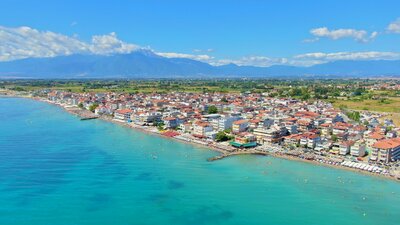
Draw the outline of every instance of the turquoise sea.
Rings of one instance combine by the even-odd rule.
[[[27,99],[9,98],[0,98],[0,225],[82,225],[91,224],[95,225],[114,224],[122,225],[169,224],[177,225],[230,224],[242,225],[271,224],[320,225],[324,224],[379,225],[400,224],[400,183],[388,180],[310,164],[260,156],[240,156],[207,163],[207,158],[217,154],[212,151],[122,127],[100,120],[81,121],[58,107]]]

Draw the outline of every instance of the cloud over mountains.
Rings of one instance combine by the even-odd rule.
[[[3,61],[34,57],[51,57],[63,55],[80,54],[102,54],[125,53],[129,53],[139,48],[139,47],[133,44],[129,44],[119,40],[114,32],[104,35],[94,35],[90,43],[83,42],[76,38],[61,34],[49,31],[41,31],[28,27],[23,27],[11,28],[0,26],[0,60]]]
[[[308,66],[340,60],[395,60],[400,59],[400,53],[396,52],[363,51],[355,52],[335,52],[331,53],[319,52],[312,52],[296,55],[289,57],[272,57],[260,55],[249,55],[238,58],[218,58],[211,55],[215,53],[213,49],[199,50],[193,50],[194,54],[170,52],[158,52],[154,50],[120,40],[115,32],[102,35],[93,35],[90,41],[83,41],[75,36],[70,36],[50,31],[41,31],[27,26],[19,27],[8,27],[0,26],[0,61],[9,61],[27,58],[42,58],[80,54],[106,55],[119,54],[128,54],[140,50],[145,50],[166,58],[183,58],[195,60],[208,63],[212,65],[219,65],[234,64],[242,66],[253,66],[266,67],[274,65]],[[326,38],[334,40],[345,38],[351,38],[357,41],[365,43],[377,37],[377,32],[368,32],[364,30],[348,29],[343,29],[331,30],[326,27],[312,29],[310,32],[315,36],[311,41],[316,41],[322,38]],[[390,33],[400,33],[400,19],[389,24],[386,30]]]

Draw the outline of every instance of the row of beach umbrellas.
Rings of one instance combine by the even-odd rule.
[[[341,163],[342,165],[343,166],[344,166],[357,169],[363,170],[371,172],[378,173],[386,172],[386,170],[381,168],[377,166],[370,165],[363,163],[353,162],[349,161],[345,161]]]

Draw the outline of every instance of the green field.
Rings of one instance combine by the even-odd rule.
[[[355,110],[367,111],[378,112],[385,112],[390,114],[386,117],[392,119],[393,119],[394,123],[398,126],[400,125],[400,98],[398,97],[390,97],[385,100],[386,101],[378,100],[374,100],[370,99],[366,100],[337,100],[339,99],[331,100],[334,106],[338,108],[345,108]]]

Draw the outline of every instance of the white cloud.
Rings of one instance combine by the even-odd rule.
[[[206,52],[212,52],[215,50],[211,48],[207,49],[203,49],[205,50],[201,49],[193,49],[193,52],[197,53]]]
[[[133,44],[129,44],[122,41],[118,39],[116,34],[117,33],[113,32],[107,35],[96,35],[92,37],[92,42],[90,46],[91,53],[92,52],[96,54],[103,54],[124,53],[129,53],[135,50],[139,49],[139,46]]]
[[[369,34],[368,32],[364,30],[348,29],[342,29],[330,30],[326,27],[319,27],[321,28],[316,28],[311,30],[310,33],[315,37],[312,39],[308,39],[304,41],[307,42],[313,42],[317,41],[321,38],[328,38],[333,40],[337,40],[343,38],[351,38],[359,42],[364,42],[364,43],[372,40],[375,39],[378,34],[379,33],[375,31]]]
[[[390,33],[400,33],[400,18],[398,18],[398,19],[394,21],[388,25],[387,30]]]
[[[0,61],[4,61],[11,60],[34,57],[52,57],[57,56],[83,53],[90,54],[102,54],[125,53],[131,52],[139,48],[138,46],[126,43],[118,39],[115,33],[111,33],[106,35],[99,35],[93,36],[90,43],[84,42],[80,40],[75,36],[72,37],[48,31],[41,31],[28,27],[9,28],[0,26]]]
[[[280,58],[261,56],[255,56],[243,57],[239,59],[230,60],[232,59],[213,60],[210,64],[217,65],[224,65],[232,63],[237,65],[244,66],[253,66],[266,67],[274,65],[306,66],[310,66],[329,62],[333,61],[344,60],[400,60],[400,52],[384,52],[370,51],[368,52],[344,52],[328,53],[318,52],[302,54],[287,58]]]
[[[185,58],[202,61],[207,62],[208,62],[213,59],[213,57],[208,55],[203,54],[199,55],[190,54],[180,53],[167,52],[161,53],[163,52],[159,52],[155,53],[157,54],[164,57],[169,58]]]
[[[75,38],[47,31],[43,32],[27,27],[10,28],[4,27],[0,27],[0,60],[9,60],[32,57],[51,57],[59,55],[68,55],[74,53],[86,52],[88,50],[87,44],[84,43]]]
[[[252,66],[267,67],[272,65],[281,64],[287,64],[289,59],[285,58],[278,58],[262,56],[247,56],[239,59],[226,59],[216,60],[211,63],[211,64],[216,65],[220,65],[231,64],[231,63],[242,66]]]
[[[125,54],[130,53],[136,50],[143,49],[153,52],[158,55],[169,58],[187,58],[207,62],[213,61],[213,57],[205,54],[189,54],[169,52],[163,53],[158,52],[119,40],[116,33],[114,32],[104,35],[94,35],[89,43],[79,40],[77,35],[70,36],[48,31],[41,31],[28,27],[9,28],[0,26],[0,61],[7,61],[26,58],[39,57],[50,57],[75,54],[97,54],[101,55],[118,54]],[[207,49],[203,52],[211,52],[213,49]]]
[[[367,52],[346,52],[326,53],[318,52],[312,53],[308,53],[294,56],[293,58],[296,60],[318,60],[322,62],[341,60],[395,60],[400,59],[400,53],[396,52],[385,52],[369,51]]]
[[[222,65],[232,63],[243,66],[254,66],[267,67],[273,65],[284,65],[307,66],[338,60],[375,60],[379,59],[390,60],[400,59],[400,53],[396,52],[380,52],[376,51],[362,52],[344,52],[328,53],[318,52],[302,54],[286,58],[262,56],[247,56],[235,59],[218,59],[208,54],[212,49],[194,51],[199,54],[192,54],[169,52],[157,52],[149,48],[144,48],[134,44],[124,42],[118,39],[117,34],[113,32],[105,35],[94,35],[90,41],[86,42],[79,39],[77,35],[70,36],[48,31],[41,31],[28,27],[9,28],[0,26],[0,61],[8,61],[18,59],[38,57],[51,57],[63,55],[80,54],[97,54],[102,55],[130,53],[137,50],[144,50],[163,57],[172,58],[186,58],[209,63],[213,65]],[[367,37],[372,40],[379,33],[375,32],[368,34],[362,32],[356,35],[349,31],[330,31],[326,28],[314,31],[317,39],[324,37],[328,37],[334,39],[345,37],[353,37],[361,40]],[[390,27],[394,33],[394,26]]]
[[[304,43],[313,43],[320,40],[318,37],[314,37],[316,38],[312,38],[303,40]]]

